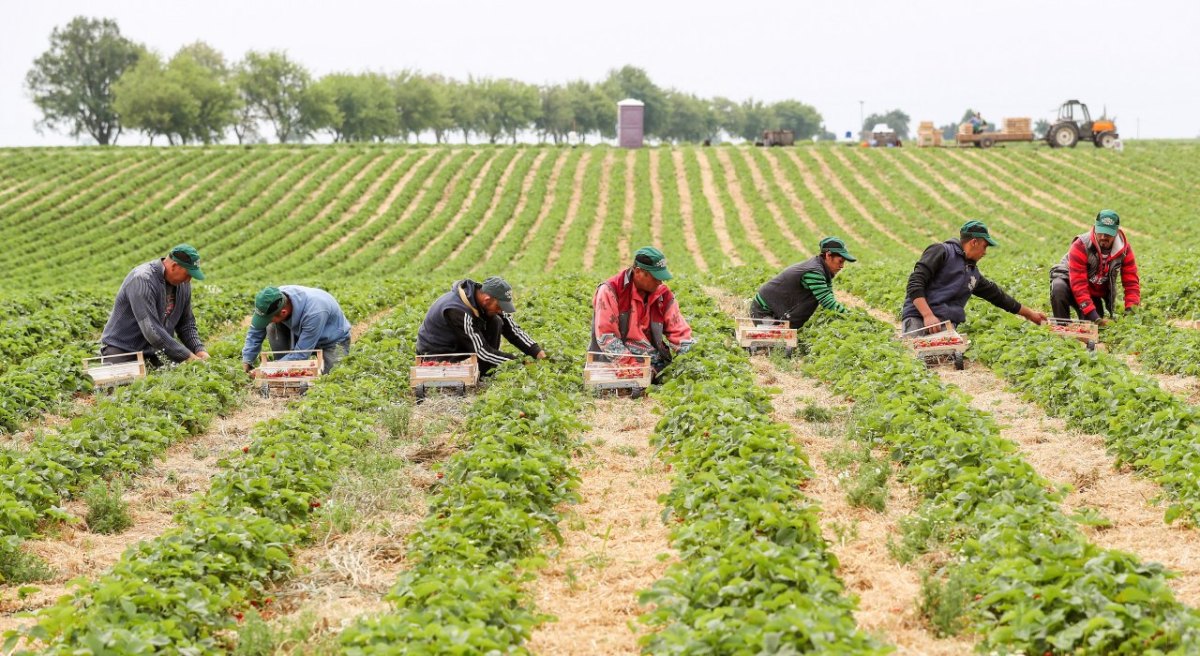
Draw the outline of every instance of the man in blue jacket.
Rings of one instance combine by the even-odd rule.
[[[254,310],[242,353],[243,368],[253,376],[264,339],[268,340],[272,351],[309,351],[320,349],[324,354],[324,374],[333,369],[350,350],[351,326],[337,302],[328,292],[315,288],[292,285],[285,285],[280,287],[266,287],[256,295]],[[303,352],[284,356],[281,360],[294,360],[309,359]]]

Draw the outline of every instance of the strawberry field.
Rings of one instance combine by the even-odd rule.
[[[1200,560],[1195,549],[1200,510],[1200,282],[1194,257],[1200,146],[1136,141],[1119,153],[1105,149],[648,148],[322,146],[0,150],[0,392],[0,623],[7,652],[68,654],[335,654],[451,653],[844,654],[1200,654]],[[927,366],[895,337],[907,276],[925,245],[951,238],[966,219],[983,219],[997,240],[980,269],[1029,307],[1049,310],[1049,271],[1102,207],[1118,210],[1142,272],[1142,306],[1099,328],[1095,352],[1085,346],[1093,326],[1035,326],[974,300],[958,336],[924,337],[914,348],[966,350],[966,371]],[[666,252],[679,305],[699,340],[643,399],[598,399],[582,385],[593,291],[649,243]],[[183,240],[198,247],[208,279],[194,284],[193,305],[211,361],[168,368],[110,393],[93,391],[84,370],[124,274]],[[456,279],[492,275],[514,282],[519,324],[547,350],[548,360],[509,362],[469,395],[414,403],[409,367],[457,371],[462,363],[414,359],[415,333],[428,305]],[[237,360],[254,292],[268,284],[308,284],[330,290],[356,328],[352,353],[301,397],[263,400]],[[847,314],[818,313],[800,332],[794,355],[746,353],[736,339],[790,340],[791,332],[769,326],[735,327],[755,289],[783,266],[809,258],[824,235],[840,235],[856,257],[833,281]],[[125,532],[101,530],[120,506],[129,508]]]

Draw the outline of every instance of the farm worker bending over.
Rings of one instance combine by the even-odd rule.
[[[156,354],[160,352],[174,362],[207,360],[209,356],[200,339],[192,310],[190,280],[204,280],[204,275],[199,266],[200,256],[195,248],[185,243],[171,249],[166,257],[137,266],[126,276],[117,294],[114,307],[103,330],[101,356],[142,351],[147,364],[156,367],[163,364]]]
[[[1105,209],[1098,214],[1092,230],[1075,237],[1066,255],[1050,270],[1051,286],[1051,307],[1055,319],[1069,319],[1072,307],[1080,318],[1105,324],[1111,320],[1104,315],[1112,315],[1115,299],[1116,279],[1120,279],[1124,294],[1124,303],[1126,311],[1140,304],[1140,281],[1134,254],[1123,232],[1119,227],[1119,216],[1115,211]]]
[[[672,292],[663,282],[672,278],[662,252],[653,247],[643,247],[636,252],[633,265],[609,279],[598,287],[593,300],[594,312],[592,338],[589,350],[614,356],[629,355],[651,355],[651,366],[656,377],[672,360],[672,351],[685,352],[695,343],[690,327],[680,312]]]
[[[515,323],[511,313],[515,312],[511,285],[499,277],[490,277],[481,283],[468,279],[456,281],[448,292],[437,299],[430,308],[418,331],[416,351],[418,355],[475,354],[478,358],[480,374],[487,374],[497,366],[516,357],[500,350],[500,340],[502,336],[528,356],[543,359],[547,356],[539,345]]]
[[[803,262],[789,266],[771,280],[762,285],[750,303],[750,318],[770,318],[789,321],[789,328],[800,329],[819,307],[839,313],[845,313],[845,307],[835,299],[832,288],[832,281],[846,263],[857,261],[847,250],[844,241],[837,237],[826,237],[819,242],[819,254]]]
[[[907,297],[902,309],[903,331],[910,337],[918,336],[923,327],[930,333],[941,332],[945,327],[937,324],[948,321],[955,326],[966,320],[965,306],[973,294],[1002,309],[1019,315],[1036,324],[1046,322],[1046,315],[1021,304],[1006,293],[995,283],[983,277],[977,268],[977,263],[986,253],[988,247],[997,245],[982,222],[973,220],[966,223],[960,228],[960,238],[927,247],[916,264],[907,284]]]
[[[268,286],[256,294],[254,309],[242,352],[243,368],[254,377],[256,370],[255,363],[260,353],[264,339],[268,340],[271,351],[323,351],[323,374],[331,371],[350,350],[351,326],[336,300],[327,292],[321,289],[294,285],[286,285],[278,287]],[[280,360],[310,360],[311,353],[300,352],[281,356]]]

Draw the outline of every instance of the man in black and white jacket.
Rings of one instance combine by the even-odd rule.
[[[528,356],[541,359],[547,356],[536,342],[516,324],[511,315],[515,311],[511,287],[503,278],[491,277],[480,283],[467,279],[455,282],[449,291],[434,302],[418,331],[416,351],[418,355],[439,355],[473,353],[478,357],[481,374],[486,374],[497,366],[516,357],[500,350],[500,340],[502,336]]]

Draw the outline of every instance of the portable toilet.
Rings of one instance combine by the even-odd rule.
[[[644,128],[644,116],[645,106],[643,102],[631,98],[627,98],[617,103],[618,109],[618,146],[624,148],[639,148],[643,146]]]

